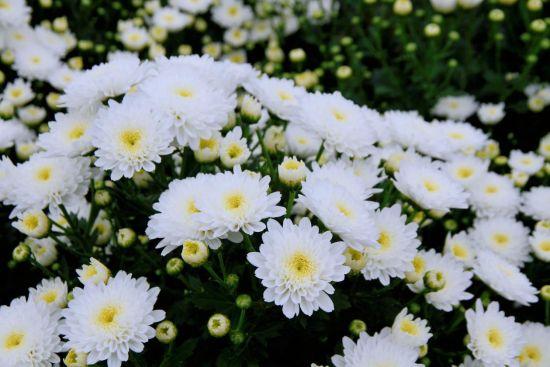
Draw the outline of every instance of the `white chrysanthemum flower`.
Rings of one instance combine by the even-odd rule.
[[[12,147],[18,143],[28,142],[34,140],[35,136],[34,132],[17,120],[13,120],[3,121],[0,120],[0,150],[5,150]]]
[[[475,185],[477,179],[479,178],[488,171],[489,161],[485,161],[473,156],[456,156],[444,164],[443,169],[455,180],[460,183],[465,187]]]
[[[541,260],[546,262],[550,262],[550,230],[546,229],[535,229],[529,239],[529,242],[534,253],[537,258]]]
[[[129,178],[136,172],[142,170],[152,172],[155,168],[155,163],[160,163],[162,155],[170,154],[174,148],[170,145],[174,137],[170,131],[170,126],[162,117],[154,111],[146,101],[140,98],[130,98],[120,103],[110,101],[108,108],[100,110],[90,131],[93,145],[97,148],[95,155],[99,158],[95,161],[95,165],[105,170],[111,170],[111,180],[118,180],[123,176]]]
[[[430,328],[427,324],[426,320],[419,318],[414,318],[414,315],[408,313],[407,308],[404,308],[395,318],[392,327],[392,335],[398,342],[411,347],[418,347],[427,344],[432,335],[430,332]]]
[[[487,251],[479,251],[477,257],[474,267],[474,273],[486,284],[503,297],[511,301],[517,302],[525,306],[538,301],[537,295],[537,290],[533,287],[529,279],[520,271],[518,267],[497,256]]]
[[[440,98],[432,110],[433,115],[444,117],[453,120],[463,121],[476,112],[478,105],[473,96],[467,95],[461,96],[449,96]]]
[[[546,135],[541,138],[539,143],[538,150],[537,150],[539,154],[550,160],[550,133],[547,133]]]
[[[419,257],[415,257],[413,264],[416,273],[420,268],[423,275],[429,272],[436,274],[442,280],[443,286],[440,290],[430,292],[425,295],[426,301],[437,309],[449,312],[463,300],[467,300],[472,299],[473,295],[465,291],[471,284],[472,273],[464,270],[463,265],[450,255],[442,255],[432,250],[426,252],[420,250]],[[414,293],[420,293],[426,290],[426,286],[422,278],[415,283],[407,285]]]
[[[28,79],[45,80],[47,79],[49,75],[59,67],[59,59],[48,49],[42,46],[41,44],[33,42],[18,48],[14,52],[15,60],[13,67],[18,73],[19,75]]]
[[[67,284],[58,277],[53,279],[43,279],[41,283],[35,288],[29,288],[29,298],[35,302],[41,302],[45,304],[53,310],[64,308],[67,303],[67,297],[68,291]]]
[[[184,145],[190,145],[192,149],[196,149],[201,138],[208,139],[216,132],[221,130],[227,123],[229,114],[236,108],[236,97],[234,93],[228,93],[223,89],[217,87],[218,83],[212,83],[193,68],[185,64],[180,65],[164,66],[158,75],[151,78],[142,84],[142,89],[159,115],[165,114],[165,119],[170,122],[174,134],[179,144]]]
[[[342,341],[344,346],[343,355],[334,355],[331,360],[336,367],[373,367],[384,366],[407,367],[422,367],[423,365],[415,363],[418,358],[418,353],[416,349],[397,342],[391,333],[389,327],[378,333],[371,336],[365,333],[361,333],[356,343],[348,337],[344,337]]]
[[[388,285],[391,278],[397,277],[401,279],[405,277],[405,272],[413,270],[412,261],[421,242],[417,239],[417,229],[418,227],[416,223],[406,223],[407,216],[401,214],[401,207],[398,203],[391,207],[375,212],[374,221],[379,233],[379,236],[377,241],[380,246],[376,248],[369,247],[365,248],[366,262],[365,266],[361,271],[367,280],[377,279],[384,285]]]
[[[426,134],[429,134],[429,124],[415,111],[405,111],[391,110],[384,113],[383,118],[385,125],[384,127],[389,130],[391,141],[395,142],[406,148],[411,147],[415,148],[421,145],[427,141]]]
[[[13,300],[9,306],[0,306],[0,364],[4,367],[46,367],[57,366],[61,360],[57,354],[62,351],[62,343],[58,333],[58,327],[60,316],[59,311],[50,311],[46,304],[21,297]]]
[[[198,14],[206,12],[210,6],[213,2],[213,0],[169,0],[169,4],[174,7],[178,8],[186,12],[193,14]]]
[[[521,325],[522,333],[525,343],[522,348],[518,358],[521,367],[541,367],[550,366],[550,351],[548,348],[548,340],[550,340],[550,327],[544,325],[539,323],[527,322]]]
[[[11,224],[22,233],[28,236],[35,238],[42,238],[48,235],[50,229],[51,223],[49,219],[43,211],[38,209],[29,209],[18,215],[18,220]]]
[[[138,353],[143,350],[145,342],[155,336],[155,329],[150,325],[164,319],[165,315],[164,311],[154,310],[154,305],[160,291],[159,287],[151,288],[145,278],[134,279],[128,274],[121,271],[106,284],[100,283],[98,285],[88,284],[81,288],[74,288],[73,293],[74,298],[68,303],[68,308],[62,311],[65,321],[60,328],[61,334],[67,339],[66,348],[71,348],[88,354],[87,363],[92,364],[106,360],[109,367],[120,367],[122,363],[128,360],[130,350]]]
[[[146,233],[149,238],[153,239],[160,238],[161,240],[156,247],[162,249],[162,255],[165,255],[182,245],[185,240],[199,240],[207,242],[210,248],[217,248],[221,243],[218,239],[208,240],[206,232],[200,230],[196,215],[200,212],[196,205],[200,196],[205,195],[205,176],[200,175],[195,177],[172,181],[166,191],[161,194],[158,202],[152,206],[158,213],[151,216],[147,226]]]
[[[308,129],[306,129],[296,123],[291,122],[287,126],[285,132],[285,140],[286,140],[288,149],[290,153],[302,158],[306,158],[315,157],[321,148],[322,142],[321,138],[316,134]]]
[[[272,27],[270,19],[254,19],[250,32],[250,41],[254,42],[254,43],[268,40],[274,33],[273,27]]]
[[[330,182],[326,180],[316,180],[310,181],[306,179],[302,184],[302,194],[298,197],[297,202],[305,207],[321,220],[326,227],[341,238],[346,244],[359,251],[363,251],[366,246],[377,246],[377,241],[379,234],[373,220],[373,210],[377,207],[376,203],[364,200],[355,196],[343,187]]]
[[[90,175],[89,158],[46,157],[42,154],[34,154],[29,160],[18,165],[13,172],[13,190],[11,199],[16,207],[12,214],[16,215],[24,210],[33,208],[42,209],[48,206],[53,207],[62,204],[69,206],[80,199],[87,193]]]
[[[200,224],[199,229],[208,233],[209,238],[220,238],[241,230],[248,235],[265,230],[265,225],[261,220],[282,216],[285,212],[285,208],[276,205],[280,200],[282,195],[278,192],[268,193],[270,178],[257,175],[253,173],[241,171],[240,165],[235,167],[233,172],[225,172],[205,177],[203,187],[211,191],[206,195],[202,195],[196,199],[196,208],[200,211],[197,215],[197,220]]]
[[[48,82],[54,87],[59,90],[63,90],[74,80],[76,76],[80,74],[80,71],[72,69],[65,65],[62,65],[53,72],[48,76]]]
[[[125,54],[115,58],[107,63],[98,64],[87,70],[77,75],[71,83],[65,88],[65,94],[61,96],[59,101],[62,106],[66,107],[70,110],[77,110],[83,112],[95,112],[101,106],[102,102],[109,98],[114,98],[127,92],[138,83],[146,76],[147,64],[142,64],[137,56]]]
[[[32,254],[37,262],[43,266],[47,267],[53,264],[57,259],[58,253],[56,247],[56,242],[51,238],[36,239],[32,238],[27,238],[25,242],[30,248]]]
[[[15,166],[12,162],[9,157],[4,155],[0,159],[0,202],[4,202],[4,205],[9,205],[11,202],[10,194],[13,189],[13,179],[12,179],[15,168]]]
[[[57,113],[54,120],[48,124],[49,128],[48,132],[40,134],[38,140],[38,146],[45,150],[45,154],[51,156],[76,156],[84,154],[88,152],[92,149],[91,138],[88,130],[92,123],[93,117],[89,115],[78,113]]]
[[[530,175],[534,174],[542,168],[544,164],[544,157],[538,155],[532,152],[525,153],[519,150],[512,150],[509,157],[508,162],[509,166],[514,170],[526,173]]]
[[[380,166],[380,160],[370,157],[365,159],[363,158],[356,158],[351,161],[351,167],[355,175],[360,178],[365,186],[371,188],[374,193],[379,192],[382,190],[374,187],[381,182],[386,178],[382,168],[378,166]]]
[[[344,264],[345,260],[343,253],[346,246],[342,243],[331,243],[332,236],[329,232],[319,233],[319,228],[310,224],[309,218],[303,218],[298,225],[294,225],[289,219],[285,219],[282,226],[274,220],[269,220],[267,226],[268,230],[262,236],[262,243],[258,252],[252,252],[247,255],[248,261],[257,268],[255,274],[266,288],[264,292],[264,300],[282,307],[283,313],[288,319],[298,315],[300,311],[309,316],[320,308],[326,312],[331,312],[335,308],[329,296],[334,292],[334,288],[330,283],[342,281],[349,270]]]
[[[242,47],[248,41],[249,35],[248,30],[238,27],[234,27],[227,29],[224,33],[223,38],[225,43],[233,47]]]
[[[18,107],[22,106],[33,100],[35,96],[30,83],[20,78],[18,78],[13,81],[7,84],[2,94],[2,100],[11,103],[13,106]]]
[[[252,20],[254,14],[252,10],[249,6],[245,5],[239,0],[223,0],[212,9],[212,20],[222,27],[227,28],[239,26],[245,22]]]
[[[512,263],[519,266],[530,260],[528,240],[529,230],[520,222],[513,218],[503,217],[493,217],[486,219],[477,219],[470,234],[476,245],[493,252]]]
[[[36,26],[34,29],[36,38],[39,42],[42,45],[51,51],[55,55],[59,57],[65,56],[68,50],[69,45],[67,41],[67,36],[71,33],[60,34],[54,31],[43,26]]]
[[[307,167],[304,162],[300,160],[295,157],[291,157],[285,156],[281,164],[277,167],[279,179],[282,183],[290,187],[294,187],[300,184],[306,177],[309,171]]]
[[[453,235],[448,233],[445,240],[444,251],[445,254],[450,254],[456,259],[462,262],[465,266],[470,267],[472,266],[476,255],[476,250],[472,238],[467,232],[463,231]]]
[[[90,264],[84,264],[81,268],[76,270],[77,275],[80,282],[84,285],[88,284],[92,284],[96,285],[101,283],[106,284],[111,274],[109,269],[103,264],[95,258],[90,258]]]
[[[505,112],[504,110],[505,106],[504,101],[500,103],[494,104],[486,103],[488,104],[481,104],[478,109],[477,112],[478,119],[485,125],[494,125],[500,122],[505,116]]]
[[[244,86],[247,91],[253,95],[272,113],[284,120],[291,120],[296,116],[301,100],[306,93],[304,88],[296,86],[292,80],[270,77],[263,75],[262,77],[254,78],[247,82]]]
[[[192,16],[181,12],[174,8],[168,7],[164,7],[156,10],[153,15],[152,20],[153,25],[163,28],[171,32],[179,31],[191,24],[193,20]]]
[[[529,191],[522,193],[522,202],[521,211],[534,219],[539,220],[550,220],[550,205],[547,203],[550,203],[550,187],[544,186],[532,187]]]
[[[453,208],[457,208],[464,209],[468,207],[467,201],[468,195],[459,184],[452,179],[435,164],[431,164],[421,161],[412,160],[404,162],[400,165],[399,171],[395,173],[395,178],[394,183],[397,189],[424,209],[431,209],[446,212]]]
[[[489,172],[481,176],[475,184],[468,188],[470,195],[469,199],[478,216],[486,217],[495,216],[512,216],[517,213],[520,203],[520,196],[519,192],[514,186],[511,180],[506,177],[493,172]]]
[[[366,156],[372,151],[376,138],[376,133],[370,126],[369,120],[367,116],[360,107],[351,101],[345,98],[338,92],[328,94],[316,92],[307,94],[301,99],[299,115],[295,120],[305,127],[317,133],[324,141],[325,148],[330,151],[334,150],[347,156],[361,158]]]
[[[120,39],[125,48],[132,51],[140,51],[144,49],[148,45],[152,42],[149,34],[146,29],[142,27],[131,26],[124,29],[120,34]]]
[[[43,121],[47,114],[46,109],[35,105],[28,105],[24,107],[20,107],[17,111],[17,114],[19,118],[25,125],[30,126],[36,126]]]
[[[221,141],[219,151],[220,159],[223,165],[228,168],[231,168],[237,165],[242,165],[247,161],[251,154],[251,153],[248,147],[246,138],[242,138],[242,131],[240,126],[237,126],[224,137]]]
[[[424,143],[430,145],[434,141],[438,141],[441,145],[438,154],[432,154],[439,158],[449,158],[454,157],[457,153],[472,154],[483,147],[487,143],[488,137],[480,130],[467,123],[451,121],[437,121],[430,124],[434,140]],[[423,144],[418,147],[422,151]]]
[[[518,364],[516,360],[524,343],[520,325],[514,321],[514,317],[506,317],[503,311],[499,311],[499,304],[496,302],[491,302],[485,311],[480,298],[476,302],[475,309],[470,309],[466,311],[466,317],[468,333],[470,337],[470,341],[468,347],[476,358],[482,361],[486,367],[514,366]]]
[[[4,28],[9,29],[9,28],[22,26],[28,24],[30,20],[31,8],[27,5],[25,0],[2,0],[0,3],[0,28]]]

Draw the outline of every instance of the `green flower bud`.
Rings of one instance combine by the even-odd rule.
[[[289,53],[289,58],[292,63],[300,63],[306,60],[306,55],[305,51],[301,48],[295,48],[297,49],[292,49]]]
[[[456,59],[452,58],[453,59],[449,59],[447,63],[448,67],[452,69],[456,68],[458,65],[458,61]]]
[[[243,96],[240,108],[241,117],[244,123],[253,124],[257,123],[260,119],[262,114],[262,106],[256,98],[247,94]]]
[[[171,258],[166,264],[166,271],[169,275],[174,276],[180,274],[183,269],[184,265],[184,263],[182,259],[178,258]]]
[[[346,65],[342,65],[341,67],[340,65],[336,71],[336,75],[338,79],[342,80],[350,78],[352,75],[352,68]]]
[[[200,241],[192,240],[184,241],[181,255],[184,262],[188,264],[193,267],[198,267],[204,264],[208,260],[209,252],[208,246],[204,242]]]
[[[136,234],[134,230],[130,228],[122,228],[117,231],[116,236],[117,242],[120,246],[124,248],[128,248],[132,246],[135,242],[137,238]]]
[[[141,234],[143,235],[138,235],[138,240],[140,244],[140,245],[145,246],[149,243],[149,237],[145,235]]]
[[[540,19],[536,19],[532,21],[530,25],[530,28],[533,32],[540,33],[544,32],[546,29],[546,23],[544,20]]]
[[[494,163],[499,166],[502,166],[507,164],[508,160],[509,159],[505,156],[501,155],[494,158]]]
[[[239,278],[237,274],[231,273],[226,276],[225,282],[229,288],[236,288],[238,284],[239,280]]]
[[[177,336],[178,330],[174,323],[168,320],[164,320],[157,325],[156,330],[156,336],[157,340],[162,343],[167,344],[171,343]]]
[[[112,201],[112,199],[111,195],[109,191],[104,189],[100,189],[95,192],[94,195],[93,200],[94,198],[94,203],[100,207],[105,207],[109,205]]]
[[[444,226],[447,231],[455,231],[458,227],[458,223],[453,219],[448,219],[444,221]]]
[[[460,38],[460,34],[456,31],[450,31],[448,34],[449,39],[453,41],[458,41]]]
[[[502,22],[505,18],[505,14],[501,9],[495,8],[497,9],[492,9],[489,13],[489,20],[493,22]]]
[[[24,262],[29,258],[31,251],[29,247],[25,244],[22,243],[15,247],[12,253],[12,258],[17,262]]]
[[[230,340],[234,345],[238,345],[242,344],[245,340],[246,339],[245,334],[241,331],[237,330],[233,330],[230,334]]]
[[[424,276],[424,286],[432,292],[436,292],[444,288],[446,283],[445,276],[444,278],[443,272],[430,270],[431,271],[426,272]]]
[[[417,48],[417,44],[413,42],[410,42],[405,45],[405,51],[409,53],[413,53],[416,52]]]
[[[540,290],[540,294],[542,299],[547,302],[550,302],[550,285],[544,285]]]
[[[428,352],[428,345],[426,344],[419,346],[419,358],[422,358],[426,356]]]
[[[355,336],[359,336],[360,333],[365,332],[366,332],[367,328],[367,327],[366,323],[362,320],[358,319],[353,319],[350,323],[348,328],[351,334]]]
[[[235,302],[238,308],[243,309],[247,309],[251,306],[252,302],[252,301],[251,297],[247,294],[242,294],[238,296],[237,297]]]
[[[439,25],[435,23],[428,23],[424,28],[424,32],[425,36],[430,38],[439,36],[441,32],[441,29]]]
[[[211,336],[218,338],[225,336],[229,332],[231,327],[231,323],[228,317],[220,313],[218,313],[211,316],[208,321],[207,326],[209,332]]]

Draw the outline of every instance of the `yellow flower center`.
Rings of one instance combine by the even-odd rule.
[[[391,246],[392,241],[390,233],[389,233],[386,231],[381,231],[379,235],[378,242],[381,246],[380,250],[383,251],[384,251],[388,250]]]
[[[200,212],[200,211],[196,206],[195,202],[192,198],[187,204],[187,213],[190,214],[195,214]]]
[[[338,211],[346,217],[348,218],[352,218],[353,217],[353,213],[351,209],[349,209],[347,205],[344,203],[340,202],[336,204]]]
[[[140,149],[142,140],[142,132],[137,129],[128,129],[123,131],[120,135],[120,140],[124,148],[128,151],[132,153],[136,153]]]
[[[137,42],[141,40],[142,39],[142,35],[139,33],[133,33],[129,35],[128,38],[131,42]]]
[[[410,320],[406,319],[401,322],[400,329],[404,332],[411,335],[418,335],[419,331],[417,324]]]
[[[239,8],[236,6],[230,6],[228,9],[228,14],[232,16],[236,16],[238,13],[239,12]]]
[[[199,148],[202,150],[203,149],[209,149],[214,150],[217,145],[217,140],[213,138],[211,139],[201,139],[199,144]]]
[[[458,132],[452,132],[448,134],[449,137],[456,140],[461,140],[465,137],[464,136],[462,133]]]
[[[283,165],[284,168],[288,170],[297,170],[299,167],[300,169],[300,162],[299,162],[292,160],[287,160]]]
[[[195,255],[199,252],[200,248],[200,244],[196,241],[189,240],[184,242],[182,251],[184,256],[190,257]]]
[[[291,278],[298,279],[303,279],[311,277],[315,272],[317,267],[314,261],[305,253],[298,251],[291,255],[287,261],[287,269]]]
[[[281,100],[286,101],[293,100],[293,95],[288,92],[284,90],[279,90],[277,93],[277,94]]]
[[[227,152],[228,156],[232,159],[234,159],[238,157],[243,153],[243,149],[242,148],[239,144],[235,143],[233,143],[228,147]]]
[[[457,176],[462,179],[466,179],[471,177],[473,175],[474,171],[472,168],[468,167],[460,167],[457,171]]]
[[[49,304],[53,303],[57,298],[57,291],[55,290],[50,290],[50,291],[43,293],[40,298],[46,303]]]
[[[228,210],[234,211],[241,210],[244,206],[246,202],[245,196],[241,193],[240,192],[236,192],[225,196],[225,209]]]
[[[439,189],[439,185],[435,182],[427,179],[423,181],[423,185],[426,190],[430,192],[437,192]]]
[[[10,93],[13,98],[19,98],[23,93],[23,92],[21,88],[13,88]]]
[[[120,306],[112,305],[107,305],[100,310],[97,315],[96,320],[98,325],[105,329],[109,329],[115,327],[117,324],[117,319],[121,312]]]
[[[37,228],[39,224],[39,221],[37,216],[33,215],[27,215],[23,220],[23,226],[29,230],[31,230],[31,231]]]
[[[6,10],[11,8],[11,5],[7,2],[3,0],[0,0],[0,9],[2,9]]]
[[[86,280],[90,279],[98,273],[96,268],[93,266],[86,266],[86,267],[83,274],[83,279]]]
[[[485,189],[485,192],[488,194],[494,194],[498,192],[499,190],[497,186],[495,185],[487,185]]]
[[[42,181],[49,181],[51,178],[52,174],[52,170],[53,170],[51,166],[45,166],[47,167],[43,167],[37,170],[35,176],[37,180]]]
[[[548,240],[544,240],[546,241],[542,241],[539,245],[539,249],[545,252],[550,252],[550,241]]]
[[[331,111],[333,116],[337,121],[342,122],[346,120],[347,118],[346,114],[339,110],[335,109],[334,109]]]
[[[466,248],[459,244],[454,244],[452,247],[452,252],[455,257],[460,259],[464,259],[467,258],[468,254],[468,252]]]
[[[41,58],[38,56],[35,56],[31,57],[31,63],[35,64],[36,65],[41,63]]]
[[[509,237],[505,234],[501,233],[497,233],[493,235],[493,239],[495,243],[498,247],[505,247],[507,246],[509,242]]]
[[[185,87],[176,89],[176,94],[183,98],[189,98],[193,96],[194,95],[193,91],[189,88],[183,88]]]
[[[86,130],[84,126],[82,125],[76,125],[68,132],[68,136],[70,140],[77,140],[81,138],[84,134]]]
[[[487,339],[493,348],[501,349],[504,344],[504,338],[501,333],[500,330],[493,328],[494,329],[489,329],[487,332]]]
[[[14,331],[9,334],[8,335],[5,339],[4,344],[5,349],[10,350],[16,349],[17,348],[23,343],[25,336],[23,333],[18,332]]]
[[[422,257],[418,256],[415,256],[412,262],[414,268],[414,272],[418,274],[420,274],[424,272],[425,266],[425,261]]]
[[[524,364],[528,365],[530,361],[535,362],[540,362],[542,358],[542,354],[538,346],[534,345],[526,345],[519,356],[519,360],[522,365]]]

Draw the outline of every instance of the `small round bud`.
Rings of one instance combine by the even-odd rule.
[[[446,281],[444,276],[442,272],[438,271],[434,271],[430,270],[424,275],[424,284],[430,291],[435,292],[439,291],[445,287]]]
[[[456,68],[458,65],[458,61],[456,59],[452,58],[453,59],[449,59],[447,63],[448,67],[452,69]]]
[[[409,0],[396,0],[393,5],[393,12],[398,15],[404,16],[409,14],[412,12],[413,8],[412,2]]]
[[[15,61],[15,57],[14,52],[9,49],[7,49],[3,51],[0,57],[0,60],[6,65],[11,65]]]
[[[282,49],[281,48],[277,46],[278,47],[268,47],[266,50],[266,58],[270,61],[274,63],[281,63],[284,59],[284,53]]]
[[[509,159],[505,156],[501,155],[494,158],[494,163],[499,166],[502,166],[507,164],[508,160]]]
[[[17,221],[12,225],[22,233],[28,236],[35,238],[43,238],[48,235],[51,227],[51,222],[44,212],[40,210],[31,209],[26,211],[19,216]]]
[[[426,37],[436,37],[440,35],[441,31],[441,29],[439,25],[435,23],[428,23],[424,28],[424,33]]]
[[[52,109],[54,110],[58,110],[60,108],[59,103],[60,94],[59,93],[51,92],[46,96],[46,101],[48,106]]]
[[[350,66],[344,65],[340,66],[339,66],[336,71],[336,77],[341,80],[349,79],[352,75],[353,72]]]
[[[186,55],[191,55],[193,52],[192,46],[187,44],[183,44],[179,46],[178,47],[178,54],[181,55],[188,56]]]
[[[75,70],[82,70],[84,65],[83,58],[80,56],[76,56],[69,59],[68,62],[69,67]]]
[[[431,360],[427,357],[425,357],[420,360],[420,362],[421,362],[423,366],[428,367],[431,365]]]
[[[469,334],[467,334],[463,339],[463,343],[466,347],[469,343],[470,345],[471,338]]]
[[[491,302],[491,296],[489,292],[487,291],[483,291],[480,297],[480,298],[484,307],[487,307]]]
[[[166,264],[166,271],[169,275],[174,276],[180,274],[183,269],[184,265],[184,263],[182,259],[178,258],[171,258]]]
[[[426,344],[419,346],[419,352],[418,350],[419,356],[419,358],[422,358],[426,356],[428,352],[428,345]]]
[[[284,184],[290,187],[294,187],[299,185],[305,178],[308,172],[308,170],[304,162],[300,160],[295,157],[290,157],[286,156],[283,161],[278,167],[278,173],[280,181]]]
[[[306,60],[306,55],[305,51],[301,48],[295,48],[297,49],[292,49],[289,53],[289,58],[292,63],[300,63]]]
[[[100,189],[95,192],[94,195],[93,200],[94,198],[94,203],[100,207],[104,207],[109,205],[112,201],[112,199],[111,195],[109,191],[104,189]]]
[[[546,105],[544,99],[537,95],[533,95],[535,96],[531,96],[528,100],[528,108],[533,112],[541,112],[544,108]]]
[[[418,303],[414,302],[408,306],[409,311],[414,314],[418,314],[421,310],[421,306]]]
[[[546,29],[546,22],[542,19],[534,19],[530,24],[530,28],[533,32],[540,33],[544,32]]]
[[[3,73],[0,69],[0,85],[4,83],[5,81],[5,76],[4,71]]]
[[[448,219],[444,221],[444,226],[447,231],[455,231],[458,227],[458,223],[453,219]]]
[[[161,343],[168,344],[175,340],[177,336],[178,332],[176,325],[172,322],[168,320],[164,320],[157,325],[156,330],[156,337]]]
[[[251,124],[255,124],[260,120],[262,113],[262,106],[256,98],[246,93],[242,99],[240,110],[242,120],[246,123]]]
[[[14,116],[15,111],[15,107],[9,102],[5,100],[1,101],[0,102],[0,117],[4,119],[9,119]]]
[[[355,336],[359,336],[362,332],[366,332],[367,328],[367,327],[366,323],[362,320],[358,319],[353,319],[350,323],[348,328],[351,334]]]
[[[532,12],[538,11],[542,9],[543,5],[541,0],[528,0],[527,5],[527,9],[530,11],[534,11]]]
[[[413,53],[416,52],[417,48],[417,44],[413,42],[410,42],[405,45],[405,51],[409,53]]]
[[[220,136],[214,134],[208,139],[200,138],[198,149],[194,150],[194,155],[196,160],[201,163],[211,163],[219,158]]]
[[[456,31],[450,31],[448,34],[449,39],[453,41],[458,41],[460,38],[460,34]]]
[[[68,30],[68,22],[66,17],[65,16],[63,17],[59,17],[54,19],[53,22],[52,27],[55,32],[62,33]]]
[[[53,271],[58,271],[60,268],[60,264],[56,262],[57,263],[52,264],[52,266],[51,267]]]
[[[28,245],[22,243],[15,247],[12,253],[12,259],[19,263],[24,262],[29,258],[31,251]]]
[[[68,367],[84,367],[88,366],[87,361],[87,353],[83,352],[79,352],[74,349],[70,349],[66,356],[63,360],[64,364]]]
[[[528,54],[526,58],[526,62],[530,64],[535,64],[538,60],[538,56],[534,54]]]
[[[145,246],[149,243],[149,237],[146,235],[140,234],[142,235],[138,235],[138,240],[140,245]]]
[[[229,332],[231,325],[229,318],[223,314],[218,313],[211,316],[208,321],[207,326],[209,332],[211,336],[218,338],[225,336]]]
[[[540,290],[540,294],[542,299],[547,302],[550,302],[550,285],[544,285]]]
[[[50,8],[52,6],[53,2],[52,0],[39,0],[39,3],[42,8]]]
[[[501,9],[495,8],[497,9],[492,9],[489,13],[489,20],[495,22],[502,22],[505,18],[505,14]]]
[[[239,280],[239,278],[237,274],[231,273],[226,276],[225,282],[229,288],[236,288],[238,284]]]
[[[132,246],[135,242],[137,238],[136,234],[134,230],[130,228],[122,228],[117,231],[116,236],[117,242],[120,246],[124,248],[128,248]]]
[[[267,149],[270,153],[274,153],[277,151],[282,151],[286,146],[286,141],[284,133],[284,129],[283,126],[277,126],[273,125],[268,128],[265,133],[264,138],[264,143]]]
[[[242,331],[238,330],[232,330],[230,334],[230,340],[234,345],[238,345],[242,344],[245,341],[246,337],[244,333]]]
[[[209,255],[209,251],[208,247],[205,243],[201,241],[191,240],[187,240],[183,242],[183,247],[181,255],[184,262],[188,264],[193,267],[198,267],[204,264],[207,260]]]
[[[241,309],[247,309],[251,306],[252,302],[252,301],[251,297],[247,294],[242,294],[238,296],[237,297],[235,301],[236,306]]]
[[[367,259],[364,253],[349,247],[344,251],[345,261],[345,265],[350,267],[352,273],[358,273],[365,267]]]

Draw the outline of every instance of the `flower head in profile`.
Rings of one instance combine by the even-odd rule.
[[[405,307],[395,318],[392,327],[392,334],[400,343],[413,347],[419,347],[427,343],[431,337],[430,328],[427,324],[426,320],[414,317],[414,315],[410,314]]]

